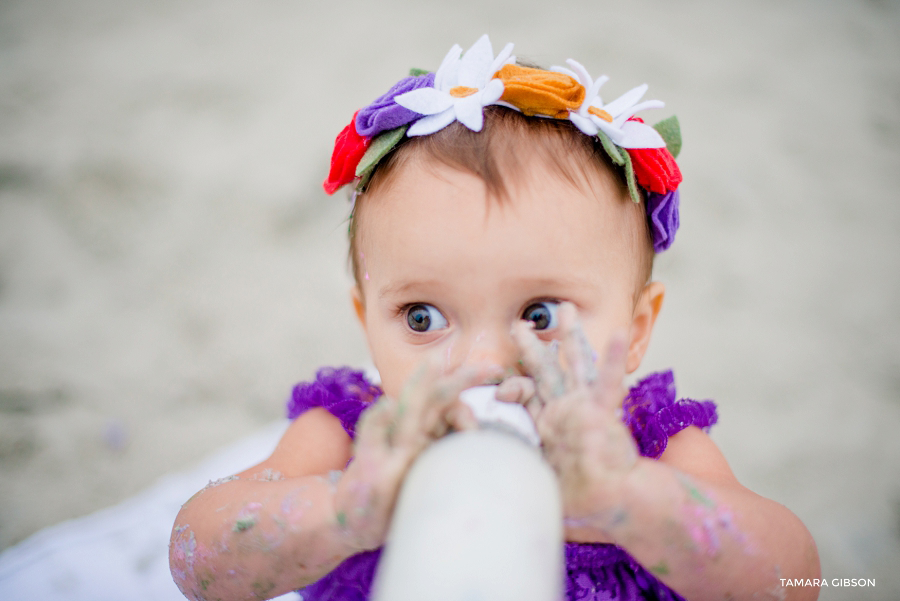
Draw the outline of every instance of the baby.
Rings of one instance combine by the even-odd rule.
[[[359,113],[337,138],[327,192],[355,183],[349,253],[356,283],[351,296],[381,380],[380,388],[350,369],[320,369],[315,382],[297,386],[288,406],[292,423],[270,457],[255,467],[206,487],[187,502],[176,519],[170,549],[171,572],[183,593],[191,599],[263,599],[301,588],[305,599],[366,599],[400,486],[412,462],[425,447],[450,431],[478,427],[470,409],[458,397],[466,388],[499,382],[498,399],[524,404],[536,424],[545,458],[558,474],[565,518],[568,599],[816,599],[817,588],[781,588],[780,578],[819,578],[818,552],[808,530],[789,510],[742,487],[706,431],[717,419],[714,403],[676,400],[671,371],[648,376],[626,394],[623,377],[639,368],[664,299],[664,285],[650,280],[654,255],[671,245],[678,225],[680,132],[673,117],[651,128],[634,114],[663,103],[642,100],[646,85],[605,104],[598,93],[606,78],[594,79],[575,61],[548,71],[517,64],[510,44],[496,56],[486,35],[464,54],[455,45],[435,73],[415,72]]]

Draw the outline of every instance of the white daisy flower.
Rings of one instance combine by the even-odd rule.
[[[508,44],[495,58],[489,37],[484,35],[460,58],[463,49],[458,45],[454,45],[445,57],[435,75],[434,87],[420,88],[397,96],[393,99],[397,104],[425,116],[412,124],[406,132],[407,136],[429,135],[458,120],[472,131],[481,131],[483,124],[483,107],[497,103],[503,93],[505,85],[498,79],[493,79],[494,74],[505,65],[516,61],[512,54],[513,44]]]
[[[666,146],[665,141],[654,128],[638,121],[627,120],[641,110],[652,108],[663,108],[664,102],[657,100],[639,102],[648,89],[647,83],[637,87],[605,105],[599,94],[599,89],[609,78],[604,75],[593,81],[586,69],[579,63],[569,58],[566,63],[572,68],[552,67],[552,71],[563,73],[574,78],[586,88],[587,92],[583,103],[577,112],[570,112],[569,118],[583,133],[593,136],[602,131],[618,146],[624,148],[660,148]]]

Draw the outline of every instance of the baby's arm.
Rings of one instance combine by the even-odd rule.
[[[745,488],[735,478],[718,448],[706,434],[692,426],[671,437],[660,461],[640,457],[626,480],[619,506],[625,508],[621,519],[600,528],[668,585],[691,601],[709,599],[816,599],[818,587],[783,587],[780,578],[820,579],[819,559],[814,541],[803,523],[788,509]]]
[[[184,594],[192,599],[265,599],[305,586],[324,576],[350,555],[382,545],[399,487],[411,463],[422,450],[451,427],[459,430],[477,426],[470,410],[457,399],[461,391],[502,375],[502,369],[485,365],[468,366],[442,376],[439,362],[430,362],[419,368],[396,400],[383,395],[361,415],[353,445],[338,419],[323,409],[310,409],[292,423],[269,460],[198,493],[183,506],[174,525],[170,547],[170,565],[174,579]]]
[[[598,372],[573,306],[565,302],[560,308],[561,351],[567,364],[564,371],[554,352],[543,345],[524,323],[513,328],[526,368],[534,379],[508,379],[497,396],[525,403],[537,425],[547,459],[558,473],[565,507],[567,539],[582,542],[616,542],[667,585],[691,601],[734,599],[815,599],[817,588],[781,587],[780,578],[819,578],[819,562],[814,542],[803,524],[783,506],[754,494],[738,483],[718,449],[700,429],[691,427],[671,437],[666,451],[659,461],[639,456],[632,436],[617,413],[625,361],[625,340],[619,339],[610,346],[604,369]]]
[[[351,442],[338,419],[323,409],[311,409],[293,421],[272,455],[260,464],[199,492],[182,507],[175,522],[170,547],[170,565],[175,582],[188,598],[261,599],[299,588],[321,577],[354,552],[339,529],[333,504],[334,484],[325,474],[343,468],[351,455]]]

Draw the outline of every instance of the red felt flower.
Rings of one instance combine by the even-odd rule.
[[[627,149],[631,159],[638,185],[648,191],[662,195],[677,189],[683,178],[679,168],[674,158],[666,147],[658,148]],[[630,120],[635,120],[643,123],[643,119],[633,116]]]
[[[356,168],[369,145],[370,139],[362,136],[357,132],[355,123],[356,119],[355,113],[353,119],[337,136],[331,160],[331,168],[328,177],[323,184],[326,193],[332,194],[338,189],[354,179]]]

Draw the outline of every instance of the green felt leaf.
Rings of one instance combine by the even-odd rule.
[[[364,192],[369,181],[375,169],[370,169],[361,176],[359,181],[355,189],[359,193]]]
[[[357,166],[355,174],[358,177],[364,177],[371,174],[371,172],[380,160],[394,148],[402,139],[405,135],[408,125],[404,125],[397,128],[383,132],[377,136],[372,140],[362,158]]]
[[[622,154],[625,162],[624,167],[626,178],[627,187],[632,200],[635,204],[640,203],[641,197],[636,180],[634,170],[630,156],[626,150],[622,150]]]
[[[597,137],[600,141],[606,153],[615,164],[623,168],[630,197],[636,203],[640,202],[641,196],[637,184],[632,163],[627,150],[620,147],[613,143],[611,139],[603,132],[599,130]]]
[[[597,136],[607,154],[616,165],[623,166],[625,163],[625,158],[621,155],[628,153],[617,146],[616,146],[604,132],[599,131]]]
[[[411,76],[419,76],[428,74],[431,71],[415,68],[411,68],[409,74]]]
[[[682,146],[682,142],[680,130],[680,123],[675,115],[657,123],[653,126],[665,141],[667,148],[673,157],[677,158]]]

